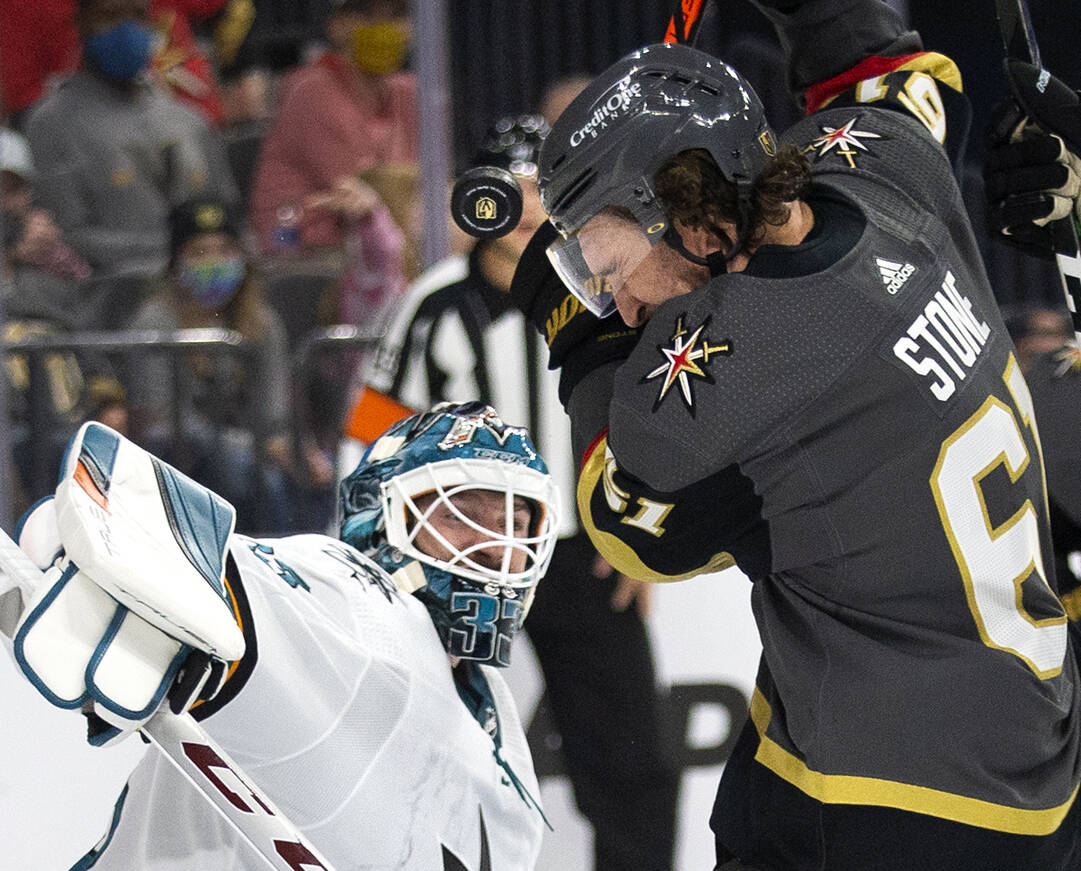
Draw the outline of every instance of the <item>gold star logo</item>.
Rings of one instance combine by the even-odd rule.
[[[822,125],[822,135],[813,140],[804,150],[804,152],[815,151],[815,161],[822,159],[831,151],[842,156],[851,168],[855,167],[855,157],[859,151],[870,153],[866,145],[860,140],[867,139],[882,139],[880,135],[872,132],[853,129],[858,118],[854,117],[839,128]]]
[[[655,412],[673,386],[678,385],[684,404],[693,416],[695,411],[691,378],[702,378],[708,383],[713,383],[713,377],[701,366],[709,364],[712,356],[731,354],[731,345],[727,340],[713,345],[704,333],[709,322],[709,318],[690,334],[683,326],[682,315],[677,321],[676,328],[669,347],[659,346],[658,349],[665,358],[663,363],[644,376],[643,382],[663,377],[659,394],[653,406]]]

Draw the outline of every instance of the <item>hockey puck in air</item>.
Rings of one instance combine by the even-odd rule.
[[[456,224],[469,235],[481,239],[501,237],[509,233],[517,226],[522,214],[523,200],[521,188],[511,173],[501,168],[492,166],[481,166],[468,170],[459,177],[453,188],[451,198],[451,211]]]

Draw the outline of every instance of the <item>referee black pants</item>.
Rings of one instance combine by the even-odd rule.
[[[578,808],[593,826],[595,837],[595,871],[667,871],[672,868],[679,776],[673,761],[673,737],[665,727],[663,699],[656,691],[654,667],[645,625],[633,607],[623,612],[613,612],[609,603],[616,579],[596,579],[591,572],[595,552],[585,533],[558,542],[550,567],[540,584],[525,626],[542,668],[550,710],[562,739],[562,751]]]

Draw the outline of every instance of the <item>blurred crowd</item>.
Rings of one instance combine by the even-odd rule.
[[[261,532],[324,528],[332,518],[337,421],[362,354],[323,364],[306,382],[308,419],[299,426],[294,418],[294,359],[305,336],[321,327],[344,323],[374,333],[420,269],[418,242],[422,221],[418,188],[417,80],[406,68],[413,30],[409,0],[328,0],[324,3],[260,4],[247,0],[48,0],[30,5],[2,0],[0,38],[0,205],[2,209],[5,340],[15,342],[89,332],[142,331],[148,336],[196,337],[198,348],[154,351],[155,342],[9,357],[19,509],[33,500],[52,477],[27,474],[29,468],[51,463],[70,431],[89,416],[104,419],[232,499]]]

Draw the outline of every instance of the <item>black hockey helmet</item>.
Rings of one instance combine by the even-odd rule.
[[[699,147],[709,152],[724,175],[736,185],[742,211],[746,213],[754,180],[776,148],[761,102],[748,82],[726,63],[689,46],[663,43],[638,49],[595,78],[561,115],[541,149],[538,181],[543,205],[563,238],[549,247],[549,255],[563,281],[590,310],[602,317],[615,311],[612,293],[667,230],[667,217],[653,190],[653,175],[670,156]],[[637,223],[638,244],[630,243],[625,233],[616,241],[621,251],[618,275],[587,265],[577,233],[604,210]]]

